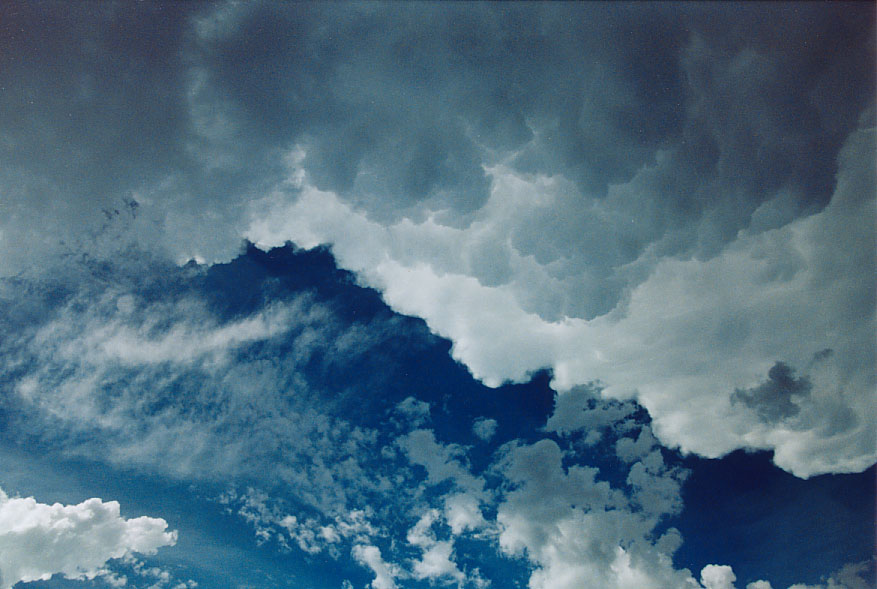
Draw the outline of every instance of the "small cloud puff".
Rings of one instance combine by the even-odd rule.
[[[486,442],[490,440],[494,435],[498,425],[496,420],[487,418],[479,418],[474,421],[472,428],[473,432],[477,437]]]

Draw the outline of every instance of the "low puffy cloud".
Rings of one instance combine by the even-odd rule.
[[[10,498],[0,489],[0,582],[4,589],[10,589],[15,583],[49,579],[55,574],[61,574],[69,578],[91,578],[108,573],[103,567],[109,560],[122,558],[135,553],[152,554],[162,547],[175,545],[177,538],[176,531],[167,531],[167,521],[145,516],[128,519],[121,517],[119,503],[93,498],[76,505],[42,504],[31,498]]]
[[[822,582],[814,585],[802,584],[795,584],[789,587],[789,589],[870,589],[873,585],[873,581],[877,567],[877,559],[871,559],[873,560],[846,564]]]
[[[453,545],[453,540],[443,541],[437,540],[431,529],[440,514],[437,510],[428,510],[408,532],[407,537],[408,543],[422,550],[422,555],[413,565],[412,571],[415,578],[423,580],[427,579],[431,581],[446,580],[456,581],[460,586],[465,580],[466,576],[452,559]]]
[[[370,584],[371,589],[396,589],[397,586],[394,579],[398,576],[398,569],[393,565],[384,561],[380,550],[377,546],[358,544],[352,548],[352,554],[356,561],[365,566],[371,569],[375,576],[374,580]]]
[[[736,577],[730,565],[706,565],[697,579],[689,570],[675,566],[672,558],[683,542],[682,534],[667,521],[682,512],[682,484],[687,475],[670,452],[667,457],[633,405],[602,400],[591,392],[588,403],[577,402],[583,423],[597,423],[616,410],[626,416],[605,427],[601,438],[620,469],[610,482],[599,469],[587,463],[593,458],[585,430],[565,430],[561,435],[530,442],[516,440],[499,447],[486,471],[475,472],[467,459],[469,448],[443,442],[432,429],[416,429],[396,437],[401,452],[384,454],[369,476],[395,473],[396,481],[389,505],[361,494],[366,508],[332,517],[289,505],[251,489],[241,496],[231,492],[222,500],[253,525],[259,542],[276,540],[282,548],[297,548],[307,554],[327,554],[337,561],[349,546],[354,559],[373,573],[372,587],[393,587],[412,579],[479,589],[500,578],[485,578],[478,566],[496,557],[506,559],[503,580],[516,569],[534,589],[597,586],[609,589],[734,589]],[[838,572],[822,588],[859,587],[840,584]],[[770,589],[769,581],[754,581],[746,589]],[[866,565],[844,572],[849,578],[859,578]],[[572,404],[554,410],[568,412]]]
[[[451,481],[457,488],[479,494],[483,490],[484,482],[481,478],[472,476],[465,464],[465,449],[457,444],[443,444],[437,441],[433,430],[423,429],[417,429],[399,437],[397,443],[412,464],[421,465],[426,471],[427,475],[426,482],[431,485],[437,485],[446,481]]]
[[[496,431],[497,425],[498,425],[496,420],[487,418],[479,418],[474,421],[472,426],[473,432],[479,438],[484,441],[488,441],[492,438]]]
[[[678,546],[678,532],[669,529],[662,537],[650,540],[652,530],[661,518],[678,510],[679,501],[648,503],[634,496],[630,500],[624,493],[605,482],[596,480],[597,469],[579,466],[562,467],[562,450],[553,440],[543,440],[529,446],[511,444],[496,467],[507,480],[508,488],[497,508],[500,547],[506,554],[524,556],[535,566],[529,581],[532,588],[558,588],[592,586],[620,588],[633,587],[697,587],[688,570],[676,570],[672,563],[672,553]],[[654,476],[673,478],[674,474],[666,470]],[[678,495],[678,485],[673,490]]]
[[[734,583],[736,580],[736,576],[733,572],[732,568],[726,565],[717,565],[711,564],[705,566],[701,572],[701,582],[706,589],[734,589]]]

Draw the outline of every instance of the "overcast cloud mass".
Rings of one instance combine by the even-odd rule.
[[[871,3],[125,3],[12,2],[0,4],[0,445],[0,585],[43,586],[406,588],[451,587],[768,589],[867,588],[875,584],[874,513],[877,412],[875,125],[875,11]]]

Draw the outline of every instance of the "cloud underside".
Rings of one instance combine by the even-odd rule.
[[[740,447],[774,449],[776,464],[798,476],[862,470],[875,461],[871,393],[874,389],[874,292],[870,277],[874,268],[873,132],[863,130],[853,135],[841,155],[837,184],[831,203],[819,212],[764,232],[741,231],[719,254],[708,259],[657,258],[651,271],[612,312],[590,319],[570,317],[549,322],[520,302],[520,282],[489,287],[467,272],[465,258],[478,247],[478,234],[502,222],[488,215],[464,229],[451,228],[431,222],[384,225],[372,220],[333,194],[305,184],[291,201],[262,218],[257,212],[247,237],[262,245],[279,245],[288,239],[307,246],[330,242],[340,264],[357,272],[365,282],[378,288],[396,311],[425,318],[430,328],[454,342],[452,353],[483,381],[495,386],[508,381],[521,381],[540,368],[551,367],[558,391],[598,381],[607,397],[635,398],[648,409],[663,443],[713,458]],[[514,175],[496,170],[487,210],[504,209],[521,194],[538,197],[549,180]],[[799,379],[774,376],[791,365],[805,374]],[[430,243],[422,257],[410,253]],[[529,206],[518,199],[515,210]]]
[[[394,310],[419,316],[454,344],[453,355],[487,384],[526,380],[536,369],[551,368],[557,390],[599,381],[608,397],[636,398],[651,412],[660,441],[712,457],[739,447],[774,449],[778,465],[800,476],[861,470],[875,460],[870,400],[874,381],[874,245],[872,72],[862,54],[873,55],[870,6],[847,11],[817,5],[709,13],[694,6],[447,6],[227,6],[140,7],[136,15],[88,5],[72,16],[16,5],[10,26],[34,33],[16,46],[3,101],[4,220],[0,228],[5,273],[18,273],[39,255],[109,255],[125,243],[175,259],[228,260],[244,237],[262,245],[331,245],[339,263],[379,290]],[[758,389],[779,362],[813,385],[808,396],[780,392],[767,401],[734,394]],[[135,43],[124,53],[113,49],[130,26],[155,54]],[[124,69],[125,80],[106,75]]]

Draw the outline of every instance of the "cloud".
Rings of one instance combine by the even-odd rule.
[[[725,565],[715,565],[711,564],[704,567],[701,573],[701,582],[706,589],[734,589],[734,581],[736,581],[736,576],[730,567]]]
[[[540,368],[551,368],[559,390],[600,381],[606,396],[636,399],[651,412],[661,442],[710,457],[741,447],[774,449],[780,466],[801,476],[863,469],[876,457],[862,416],[873,375],[873,275],[873,206],[868,187],[873,185],[868,131],[873,103],[873,6],[845,10],[827,5],[705,12],[695,6],[528,5],[353,7],[264,4],[140,7],[130,12],[86,6],[73,11],[16,4],[4,11],[3,56],[8,83],[0,101],[0,157],[5,213],[0,224],[1,274],[12,276],[58,254],[99,256],[139,248],[163,259],[224,261],[234,257],[244,236],[266,246],[293,241],[306,248],[329,243],[340,264],[377,289],[395,310],[425,318],[432,330],[454,341],[453,355],[489,385],[523,381]],[[813,383],[810,398],[775,429],[763,423],[765,409],[728,401],[735,391],[754,390],[778,361]],[[811,367],[816,351],[834,349],[832,357]]]
[[[476,530],[484,526],[486,523],[479,505],[479,499],[473,494],[461,493],[448,496],[445,500],[444,518],[451,529],[452,534],[459,535],[468,530]]]
[[[872,557],[873,560],[854,563],[848,563],[832,574],[826,579],[823,577],[824,582],[815,585],[799,584],[795,584],[789,587],[789,589],[867,589],[872,586],[875,573],[875,561]]]
[[[505,555],[528,563],[532,586],[687,586],[697,581],[671,564],[681,536],[658,525],[681,508],[679,489],[684,476],[656,443],[713,458],[738,448],[771,450],[778,465],[799,476],[863,470],[876,460],[874,396],[874,6],[805,5],[704,10],[694,5],[486,4],[476,6],[285,4],[265,3],[134,7],[3,5],[0,50],[5,89],[0,94],[0,266],[3,328],[0,407],[10,419],[8,436],[62,447],[65,453],[189,479],[249,477],[294,491],[297,511],[275,509],[248,496],[237,509],[260,533],[314,553],[352,544],[351,556],[375,573],[374,588],[393,587],[410,558],[351,519],[357,505],[397,489],[406,519],[435,508],[451,531],[418,557],[423,576],[449,568],[455,542],[493,534]],[[236,284],[242,303],[228,306],[181,284],[190,278],[207,291],[216,275],[187,259],[214,265],[237,256],[244,238],[264,248],[293,242],[306,249],[325,244],[358,284],[375,288],[396,312],[423,318],[432,331],[452,341],[451,355],[489,386],[522,381],[547,368],[560,395],[545,429],[552,438],[504,445],[489,479],[469,463],[468,449],[427,429],[429,409],[411,396],[386,415],[394,432],[363,426],[336,410],[352,398],[378,404],[368,386],[347,390],[335,372],[371,356],[376,345],[399,338],[399,324],[379,317],[349,325],[332,303]],[[608,438],[623,481],[612,487],[592,465],[568,463],[569,446],[586,451]],[[490,441],[497,422],[485,418],[472,424],[475,436]],[[715,566],[702,579],[714,584],[725,569]],[[639,423],[638,406],[649,411],[651,426]]]
[[[373,587],[390,587],[409,579],[477,587],[522,575],[531,587],[559,589],[594,585],[614,589],[678,587],[682,589],[733,589],[736,575],[728,565],[708,565],[701,571],[699,583],[689,570],[674,565],[674,554],[684,542],[681,533],[669,524],[682,510],[682,485],[687,473],[678,466],[679,456],[666,458],[647,424],[637,422],[629,408],[623,410],[624,418],[603,432],[605,448],[616,456],[602,456],[580,443],[587,438],[586,432],[568,431],[561,436],[530,441],[514,440],[494,452],[491,465],[480,473],[468,463],[469,448],[443,442],[432,429],[416,429],[397,437],[402,453],[384,454],[369,476],[395,473],[394,496],[390,503],[361,494],[366,508],[330,517],[250,489],[245,494],[228,493],[223,501],[252,524],[260,542],[276,540],[281,548],[296,547],[307,554],[325,553],[337,561],[348,545],[355,560],[374,573]],[[599,420],[622,404],[591,396],[585,410]],[[501,558],[503,577],[484,577],[478,567]],[[597,469],[589,461],[617,460],[618,472]],[[770,589],[767,581],[751,582],[746,589]],[[852,571],[858,578],[868,563]]]
[[[374,580],[369,584],[374,589],[395,589],[397,586],[394,580],[398,574],[397,568],[391,564],[386,563],[382,558],[380,549],[377,546],[357,544],[352,548],[352,554],[356,561],[363,565],[371,569],[375,576]]]
[[[402,342],[410,332],[390,316],[362,317],[350,324],[331,300],[316,300],[315,292],[286,292],[268,277],[249,285],[235,285],[242,307],[233,298],[217,302],[202,283],[221,280],[222,273],[249,270],[242,258],[236,271],[216,266],[211,270],[100,259],[103,275],[95,276],[70,264],[51,279],[5,280],[0,286],[5,305],[0,321],[14,335],[0,343],[4,360],[0,368],[0,379],[10,392],[1,403],[9,416],[8,437],[51,445],[64,455],[85,457],[165,476],[206,481],[245,476],[293,488],[303,502],[333,513],[348,512],[348,496],[384,488],[390,482],[364,476],[369,461],[380,452],[377,430],[357,426],[339,414],[339,406],[356,398],[337,375],[388,342]],[[344,386],[326,385],[327,373]],[[369,370],[369,375],[380,380],[381,369]],[[356,399],[360,407],[373,400]],[[364,375],[358,385],[370,386]]]
[[[479,438],[484,441],[488,441],[492,438],[496,431],[497,425],[498,425],[496,420],[487,418],[479,418],[474,421],[472,426],[473,432]]]
[[[98,498],[89,499],[77,505],[41,504],[33,498],[10,498],[0,489],[0,579],[4,588],[10,589],[15,583],[49,579],[55,574],[62,574],[69,578],[92,578],[106,573],[104,566],[109,560],[122,558],[133,553],[153,554],[158,548],[175,545],[178,533],[166,531],[168,522],[160,518],[142,517],[127,519],[121,517],[119,503],[114,501],[105,502]]]
[[[652,530],[664,515],[679,510],[679,501],[650,502],[634,495],[632,504],[624,493],[605,482],[596,480],[597,469],[580,466],[562,467],[562,451],[555,442],[546,439],[529,446],[510,444],[496,467],[508,481],[508,488],[497,508],[497,523],[500,528],[499,543],[504,554],[525,556],[535,566],[528,584],[534,588],[569,588],[585,586],[615,587],[684,587],[697,586],[687,570],[675,570],[672,563],[672,553],[678,545],[678,532],[670,530],[660,538],[650,540]],[[667,477],[672,481],[675,473],[663,470],[655,472],[655,478]],[[671,492],[678,494],[678,486],[671,485]]]
[[[417,226],[407,221],[387,226],[372,221],[330,193],[306,187],[297,198],[252,226],[250,236],[264,245],[276,245],[289,237],[306,246],[330,241],[338,261],[381,290],[386,301],[398,311],[424,317],[431,329],[453,341],[452,354],[487,384],[495,386],[507,380],[520,381],[541,367],[553,368],[553,385],[562,391],[599,380],[604,396],[626,399],[634,396],[652,415],[656,435],[665,444],[714,458],[739,447],[775,449],[778,465],[800,476],[861,470],[877,457],[866,423],[843,415],[867,415],[868,391],[873,390],[873,342],[869,335],[874,319],[874,292],[862,269],[872,267],[874,201],[866,188],[873,183],[873,130],[855,132],[840,155],[838,181],[832,201],[822,211],[767,231],[742,231],[714,257],[702,259],[659,258],[616,311],[588,320],[570,317],[552,323],[525,308],[512,285],[485,286],[457,260],[413,259],[401,253],[418,240],[435,241],[435,248],[452,257],[480,227],[476,222],[462,230],[427,220]],[[766,428],[761,415],[729,400],[736,389],[748,390],[775,363],[808,370],[814,389],[790,428]],[[495,181],[484,215],[493,210],[492,202],[516,197]],[[520,180],[535,194],[546,191],[536,181]],[[814,355],[829,347],[835,353],[814,364]],[[530,279],[525,284],[544,285],[546,281]]]
[[[453,541],[438,541],[431,529],[440,514],[437,510],[428,510],[421,517],[415,525],[408,531],[407,538],[408,543],[421,549],[422,553],[421,558],[414,563],[412,571],[415,578],[419,579],[438,580],[445,577],[449,580],[454,580],[461,586],[466,577],[452,559]]]
[[[434,431],[426,429],[417,429],[399,437],[397,443],[412,464],[420,465],[425,468],[427,475],[426,481],[431,485],[437,485],[445,481],[452,481],[457,488],[479,494],[483,489],[484,481],[478,477],[474,477],[469,471],[464,462],[465,450],[457,444],[443,444],[436,441]]]
[[[768,380],[754,388],[745,390],[737,389],[731,397],[731,403],[740,402],[755,410],[762,419],[772,424],[783,418],[790,417],[798,414],[800,410],[798,405],[791,399],[796,396],[803,397],[808,395],[812,386],[806,377],[795,379],[793,370],[782,362],[778,362],[768,371]]]
[[[418,400],[413,397],[408,397],[396,405],[396,411],[406,418],[412,427],[418,427],[430,420],[430,408],[428,403]]]

